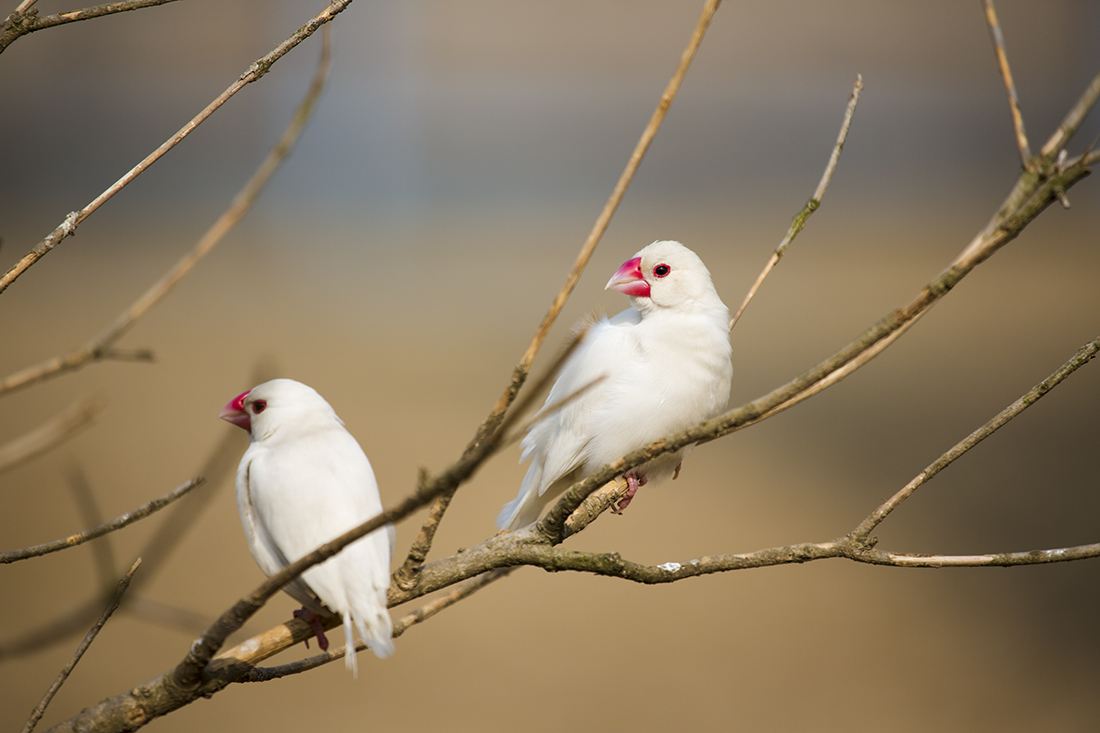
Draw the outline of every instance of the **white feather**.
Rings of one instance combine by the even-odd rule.
[[[576,480],[598,468],[657,439],[686,428],[722,412],[728,401],[732,372],[728,331],[729,311],[716,293],[707,268],[693,252],[677,242],[659,241],[639,250],[640,268],[650,286],[650,295],[631,298],[634,305],[611,318],[595,322],[574,354],[570,357],[546,399],[549,406],[601,377],[605,379],[577,399],[534,425],[523,440],[522,460],[531,462],[515,499],[504,506],[498,517],[498,527],[512,529],[534,522],[545,507]],[[650,483],[672,473],[682,457],[679,453],[658,458],[637,469]],[[653,277],[652,270],[659,264],[668,264],[672,271],[664,278]]]
[[[261,400],[267,404],[262,413],[251,416],[252,442],[242,458],[237,477],[238,507],[251,552],[262,570],[270,575],[326,542],[382,512],[382,504],[374,474],[366,455],[326,401],[311,388],[292,380],[278,379],[259,385],[249,392],[245,405]],[[393,527],[384,527],[355,542],[330,559],[310,569],[285,590],[312,611],[327,609],[343,618],[347,645],[354,645],[356,633],[379,658],[392,654],[392,627],[386,601]],[[348,668],[356,671],[356,654],[345,655]]]

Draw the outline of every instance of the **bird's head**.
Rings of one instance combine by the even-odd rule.
[[[722,305],[714,288],[709,271],[698,256],[691,250],[679,242],[667,240],[654,242],[640,250],[634,257],[624,262],[612,276],[605,287],[631,296],[636,308],[644,312],[660,308],[687,308],[695,304],[707,306]]]
[[[340,421],[330,405],[311,387],[291,379],[280,378],[268,381],[238,395],[228,402],[219,414],[220,418],[250,432],[254,439],[261,439],[271,434],[282,425],[304,426],[319,421]]]

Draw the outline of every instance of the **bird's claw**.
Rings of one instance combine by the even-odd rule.
[[[624,476],[627,483],[627,489],[619,499],[611,506],[611,511],[616,514],[622,514],[625,509],[630,505],[638,489],[647,483],[647,479],[643,476],[630,472]]]
[[[329,646],[329,642],[325,634],[325,630],[321,621],[322,616],[309,609],[303,607],[293,612],[293,617],[303,621],[308,624],[315,635],[319,646],[322,651],[327,651]],[[307,650],[309,647],[309,638],[304,641]]]

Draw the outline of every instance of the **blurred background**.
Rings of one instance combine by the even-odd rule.
[[[302,140],[245,222],[120,344],[156,350],[155,364],[103,363],[2,398],[0,445],[89,395],[108,405],[94,426],[54,452],[0,475],[0,547],[13,548],[67,535],[88,523],[74,499],[71,474],[81,471],[107,517],[162,494],[192,475],[233,428],[215,419],[220,406],[247,386],[260,359],[325,394],[369,453],[389,504],[412,491],[418,466],[439,470],[455,458],[500,391],[621,170],[687,40],[702,3],[465,1],[357,2],[333,23],[334,65],[330,83]],[[1097,730],[1099,561],[1011,569],[905,570],[833,561],[707,577],[659,587],[526,568],[404,635],[392,660],[365,658],[356,681],[338,663],[288,680],[233,688],[152,724],[160,731],[229,729],[564,730],[968,731]],[[654,238],[679,238],[703,256],[728,304],[734,307],[818,181],[857,71],[867,87],[828,198],[734,332],[734,404],[755,398],[833,352],[936,275],[990,217],[1020,168],[1003,91],[979,3],[728,1],[721,9],[667,121],[539,361],[543,366],[583,315],[626,307],[601,286],[620,262]],[[624,517],[607,516],[571,544],[653,563],[841,535],[944,450],[1055,369],[1098,330],[1100,189],[1088,179],[1070,192],[1071,210],[1053,208],[965,281],[889,351],[836,387],[762,425],[694,450],[677,483],[644,489]],[[0,255],[5,267],[182,125],[251,63],[298,27],[321,3],[193,0],[27,35],[0,56]],[[82,345],[187,250],[247,178],[285,126],[315,67],[319,36],[284,58],[10,288],[0,302],[0,374]],[[1092,364],[931,483],[878,530],[882,548],[946,553],[1018,550],[1100,541],[1100,367]],[[141,568],[132,606],[109,623],[45,716],[47,725],[170,668],[202,625],[261,580],[240,533],[229,470],[179,504],[202,507],[186,526],[169,510],[111,536],[117,575],[140,552],[183,530],[181,542]],[[41,628],[94,600],[103,582],[88,546],[0,568],[0,728],[20,726],[89,623],[43,647],[34,641]],[[1100,5],[1084,0],[997,3],[1033,149],[1040,146],[1100,66]],[[483,540],[521,476],[515,448],[487,465],[460,493],[436,541],[437,555]],[[280,595],[246,629],[255,632],[285,620],[294,604]],[[1071,147],[1079,152],[1100,130],[1095,113]],[[398,527],[399,553],[413,537],[420,515]],[[182,627],[158,603],[186,613]],[[238,432],[230,470],[247,442]],[[273,664],[310,653],[296,647]],[[68,7],[41,0],[43,14]]]

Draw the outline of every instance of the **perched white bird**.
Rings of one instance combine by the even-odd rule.
[[[523,440],[522,459],[531,461],[516,498],[504,506],[497,519],[499,529],[514,529],[536,521],[544,507],[580,478],[635,449],[721,413],[728,401],[732,372],[728,331],[729,313],[712,284],[709,271],[697,255],[678,241],[656,241],[642,249],[614,273],[605,287],[631,296],[632,306],[609,319],[605,318],[593,324],[575,353],[567,360],[545,403],[550,406],[603,376],[603,380],[563,408],[534,424]],[[617,505],[624,510],[640,486],[670,474],[678,475],[682,453],[661,456],[625,474],[629,489]]]
[[[232,398],[219,417],[250,432],[252,440],[240,463],[236,480],[238,506],[247,541],[257,564],[270,576],[309,552],[383,511],[377,483],[366,455],[329,404],[311,387],[290,379],[274,379]],[[305,607],[295,614],[312,625],[324,650],[328,645],[318,618],[327,610],[342,617],[347,645],[354,645],[354,630],[376,655],[383,658],[393,652],[391,619],[386,606],[393,527],[388,525],[351,544],[335,556],[309,569],[284,589]],[[347,668],[357,672],[355,653],[345,655]]]

